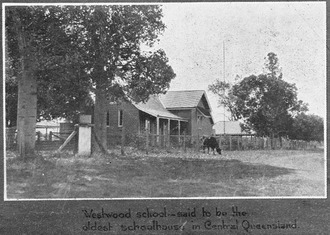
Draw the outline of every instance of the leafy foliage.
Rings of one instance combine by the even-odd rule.
[[[235,120],[239,119],[244,121],[243,128],[247,131],[253,131],[262,136],[280,136],[287,133],[293,122],[293,116],[302,111],[306,111],[308,106],[301,101],[297,99],[297,89],[295,85],[287,82],[282,79],[282,74],[278,64],[278,59],[276,53],[268,53],[265,64],[264,74],[257,75],[253,75],[246,77],[234,85],[217,81],[208,87],[212,92],[219,95],[219,103],[226,106],[228,108]]]
[[[87,6],[71,7],[67,9],[70,23],[67,33],[76,39],[77,47],[81,48],[81,55],[92,82],[92,87],[103,91],[109,98],[124,99],[131,99],[137,101],[146,100],[150,94],[164,93],[168,87],[170,82],[175,76],[174,72],[168,64],[168,60],[164,51],[160,50],[148,53],[143,53],[140,46],[145,45],[151,48],[156,41],[158,37],[164,30],[165,26],[161,20],[162,14],[162,9],[158,6],[143,6],[139,5],[128,6],[115,5],[111,6]]]
[[[227,108],[231,115],[231,120],[237,120],[241,117],[237,116],[238,112],[237,108],[235,104],[236,97],[232,94],[232,84],[217,80],[213,83],[214,84],[209,85],[208,89],[215,94],[217,94],[219,99],[218,100],[218,105],[227,107]]]
[[[170,81],[174,78],[175,75],[173,69],[168,64],[168,60],[164,51],[162,50],[158,50],[154,53],[149,53],[149,55],[141,57],[136,61],[130,72],[125,74],[124,78],[129,81],[129,84],[124,87],[125,94],[133,100],[137,102],[142,101],[146,101],[151,93],[152,94],[165,93],[169,86]],[[153,78],[151,79],[144,79],[146,78]]]
[[[269,52],[265,58],[264,69],[264,75],[265,73],[268,77],[277,78],[282,78],[282,72],[280,67],[279,66],[279,60],[276,54],[272,52]]]
[[[160,6],[128,6],[115,5],[111,6],[41,6],[19,7],[6,7],[6,39],[8,50],[8,56],[11,60],[10,65],[14,73],[7,73],[6,94],[6,106],[13,125],[16,111],[9,111],[17,102],[17,83],[15,74],[19,74],[20,55],[18,50],[17,39],[14,28],[14,15],[18,13],[23,22],[24,28],[37,63],[35,75],[38,80],[38,118],[49,119],[62,117],[74,120],[81,113],[91,113],[93,108],[93,101],[90,96],[97,89],[104,91],[108,98],[119,99],[130,99],[136,101],[143,101],[148,99],[149,94],[163,93],[169,88],[169,83],[175,75],[172,69],[168,64],[168,60],[164,51],[160,50],[152,53],[141,53],[141,44],[152,46],[157,40],[158,35],[162,33],[166,26],[161,22],[162,12]]]
[[[253,130],[260,135],[267,135],[265,136],[277,135],[285,133],[292,123],[292,114],[297,111],[300,111],[301,107],[297,101],[297,90],[294,84],[290,84],[280,79],[273,79],[264,75],[255,76],[253,75],[243,79],[239,84],[233,86],[232,93],[236,98],[235,105],[238,111],[235,115],[245,121],[245,128],[249,130]]]
[[[38,117],[49,120],[56,118],[67,118],[68,120],[77,121],[80,113],[85,113],[92,114],[93,106],[93,102],[88,89],[90,85],[86,72],[77,70],[69,69],[64,72],[61,67],[57,72],[46,70],[38,72]],[[57,73],[59,71],[58,75],[54,75]]]
[[[165,28],[165,24],[161,21],[162,15],[162,11],[160,6],[152,5],[134,5],[130,6],[113,5],[111,6],[88,6],[70,7],[66,8],[68,14],[69,27],[67,27],[67,34],[78,39],[74,42],[80,50],[80,55],[84,62],[85,67],[91,83],[91,90],[95,95],[94,115],[95,133],[98,138],[101,145],[105,148],[107,143],[106,112],[108,100],[123,100],[144,101],[148,99],[149,95],[154,94],[164,93],[169,86],[169,82],[176,76],[169,65],[164,51],[160,50],[148,53],[143,53],[141,49],[142,45],[151,48]]]
[[[17,80],[22,71],[20,65],[21,55],[18,49],[18,36],[15,30],[15,17],[19,16],[24,30],[25,39],[28,43],[29,51],[23,51],[23,53],[30,54],[31,58],[35,61],[33,69],[35,78],[37,79],[38,89],[37,95],[38,99],[37,115],[38,119],[51,119],[59,117],[74,119],[88,100],[90,100],[87,82],[88,78],[85,71],[79,65],[77,58],[76,47],[71,43],[74,39],[65,33],[65,26],[67,22],[64,16],[66,16],[61,7],[53,6],[32,6],[28,7],[6,7],[6,34],[8,66],[13,72],[8,74],[6,69],[6,94],[8,98],[6,101],[7,113],[13,120],[15,115],[13,111],[17,104]],[[8,81],[15,81],[10,83]]]
[[[289,135],[290,139],[295,139],[309,141],[320,141],[318,142],[324,141],[324,123],[322,118],[316,115],[310,115],[303,113],[296,115],[293,120],[293,124],[290,130]]]

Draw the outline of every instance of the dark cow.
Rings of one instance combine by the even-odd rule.
[[[203,150],[205,154],[205,150],[207,147],[208,151],[208,155],[209,153],[209,152],[210,147],[213,151],[213,154],[215,154],[214,150],[216,150],[221,156],[221,148],[220,150],[219,145],[216,139],[212,136],[210,137],[204,137],[202,138],[203,144]]]

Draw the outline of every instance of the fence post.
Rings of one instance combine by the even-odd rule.
[[[258,137],[256,136],[254,136],[255,140],[255,149],[260,150],[260,146]]]
[[[242,150],[245,150],[245,142],[243,138],[243,136],[241,136]]]
[[[237,150],[241,150],[240,147],[240,136],[237,136]]]
[[[40,142],[41,134],[41,132],[39,130],[37,133],[37,141]]]
[[[230,151],[232,151],[232,137],[233,136],[229,135],[229,143]]]
[[[124,150],[125,136],[125,128],[123,124],[122,128],[121,139],[121,155],[124,156],[125,155]]]
[[[221,142],[222,136],[220,134],[219,139],[219,146],[220,150],[222,147],[222,143]]]
[[[53,132],[51,130],[49,133],[49,140],[52,141]]]
[[[183,145],[184,151],[186,154],[186,133],[184,130],[183,135],[184,133]]]
[[[162,136],[163,147],[165,150],[167,146],[166,133],[165,131]]]
[[[200,150],[200,145],[199,132],[197,135],[197,139],[195,143],[196,143],[195,146],[196,152],[199,152]]]
[[[166,131],[167,135],[166,137],[167,141],[167,148],[170,149],[170,131],[171,133],[170,124],[170,119],[167,119],[168,124],[167,125],[167,133]]]
[[[149,128],[147,125],[146,132],[146,153],[148,156],[149,150]]]

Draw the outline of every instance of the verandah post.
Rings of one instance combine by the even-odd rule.
[[[184,130],[183,134],[184,134],[183,144],[184,152],[186,152],[186,133]]]
[[[200,145],[200,140],[199,133],[197,133],[197,140],[194,142],[196,143],[195,146],[197,152],[199,152],[201,146]]]
[[[125,139],[125,127],[123,124],[122,128],[121,139],[121,154],[122,156],[125,155],[124,149]]]
[[[158,115],[156,118],[156,143],[157,147],[159,147],[160,137],[160,132],[159,127],[160,129],[160,123]]]
[[[168,119],[168,128],[167,135],[168,149],[170,148],[170,119]]]
[[[178,120],[178,144],[180,148],[181,143],[180,139],[181,141],[180,130],[181,132],[180,127],[180,120]]]
[[[149,123],[146,128],[146,153],[148,156],[149,150]]]

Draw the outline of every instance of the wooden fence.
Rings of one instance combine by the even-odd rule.
[[[62,133],[58,132],[46,131],[45,133],[38,130],[36,133],[36,138],[35,149],[38,151],[51,151],[56,150],[63,144],[66,139],[70,134],[71,133]],[[16,149],[17,145],[16,140],[17,136],[16,135],[16,127],[12,127],[10,128],[6,128],[6,148],[12,150]],[[66,147],[65,145],[65,150],[76,150],[77,148],[77,137],[71,141]]]
[[[227,135],[225,136],[218,136],[216,137],[218,141],[220,147],[224,150],[230,151],[241,150],[252,150],[275,149],[288,149],[295,150],[302,149],[300,150],[314,149],[321,144],[314,141],[310,142],[299,140],[294,140],[283,138],[276,138],[272,139],[269,137],[245,136],[237,136]]]
[[[123,131],[121,135],[112,135],[111,132],[108,136],[108,143],[109,147],[116,145],[120,145],[123,152],[125,146],[132,146],[144,150],[149,151],[150,148],[162,148],[166,149],[170,148],[174,148],[186,150],[187,148],[198,151],[201,149],[202,144],[200,136],[194,136],[182,134],[183,135],[161,135],[151,134],[146,132],[142,134],[134,134],[126,133]],[[243,136],[224,135],[224,136],[215,136],[221,149],[225,151],[257,150],[268,149],[281,149],[302,150],[313,149],[320,146],[320,143],[314,141],[310,142],[295,140],[274,138],[272,141],[269,137]],[[36,133],[36,150],[56,150],[62,145],[70,133],[50,132],[45,136],[39,132]],[[16,128],[6,128],[6,145],[7,149],[16,149]],[[77,149],[77,136],[64,148],[72,150]]]
[[[148,134],[148,133],[132,135],[128,134],[123,134],[121,135],[108,135],[108,140],[109,146],[119,145],[124,146],[131,146],[148,151],[149,147],[168,148],[181,148],[185,150],[188,148],[198,151],[201,149],[202,143],[200,136],[182,135],[164,135]],[[321,144],[315,141],[313,142],[309,142],[298,140],[293,140],[282,138],[276,138],[272,139],[268,137],[242,136],[224,135],[226,136],[215,136],[220,148],[225,151],[233,151],[256,150],[286,149],[291,150],[302,150],[313,149],[323,144]]]
[[[15,149],[16,147],[16,127],[8,127],[10,128],[6,128],[6,148],[9,149]]]

